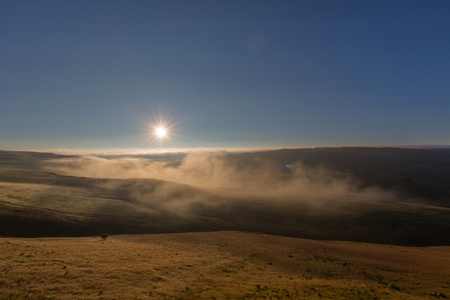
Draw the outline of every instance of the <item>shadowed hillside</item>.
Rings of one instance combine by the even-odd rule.
[[[352,176],[361,186],[378,186],[399,191],[411,196],[419,197],[437,205],[450,207],[450,153],[450,149],[420,149],[346,147],[342,148],[287,149],[252,153],[228,154],[244,168],[257,158],[270,160],[275,167],[286,170],[285,165],[294,163],[299,161],[307,167],[322,167],[328,170],[332,170]]]
[[[20,151],[4,151],[0,150],[0,168],[8,168],[32,170],[39,170],[42,166],[45,161],[54,159],[63,158],[69,158],[74,156],[63,155],[59,155],[51,153],[34,152]]]
[[[246,153],[189,155],[180,160],[145,157],[133,158],[90,158],[34,153],[3,152],[0,161],[0,235],[17,236],[75,236],[96,235],[102,232],[116,233],[158,233],[219,230],[240,230],[315,239],[346,240],[405,245],[449,245],[450,217],[445,179],[449,170],[446,150],[379,149],[366,148],[319,148]],[[426,190],[430,190],[430,198],[421,195]],[[78,176],[59,175],[55,173],[74,174]],[[57,173],[43,172],[50,169]],[[407,188],[411,185],[419,188]]]

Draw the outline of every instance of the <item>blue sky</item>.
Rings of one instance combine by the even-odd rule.
[[[0,1],[0,149],[132,149],[211,147],[296,147],[350,145],[395,145],[450,144],[450,1],[312,1],[108,1]],[[171,122],[172,137],[163,144],[153,141],[152,121],[159,116]]]

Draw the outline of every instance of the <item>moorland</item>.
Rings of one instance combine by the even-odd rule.
[[[124,156],[83,156],[33,152],[0,151],[0,299],[92,298],[119,299],[129,298],[210,299],[320,299],[415,299],[443,297],[450,294],[450,235],[450,149],[355,148],[315,148],[311,149],[286,149],[256,152],[211,152]],[[104,231],[110,235],[105,241],[99,237]]]
[[[248,153],[209,153],[161,156],[109,157],[104,158],[57,155],[48,153],[0,151],[0,235],[22,237],[49,236],[91,236],[106,232],[111,234],[188,232],[197,231],[236,230],[324,240],[342,240],[417,246],[450,245],[450,149],[348,148],[316,148],[312,149],[289,149]]]
[[[103,241],[99,237],[53,238],[0,238],[0,299],[182,299],[429,299],[438,298],[437,294],[445,296],[449,294],[450,262],[448,258],[450,247],[408,247],[336,241],[320,241],[252,233],[222,232],[179,233],[142,235],[114,235]]]

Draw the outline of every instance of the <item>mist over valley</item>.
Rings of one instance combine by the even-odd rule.
[[[2,151],[0,157],[0,196],[2,208],[1,235],[24,236],[79,236],[96,235],[100,232],[119,233],[156,233],[221,230],[237,230],[316,239],[346,240],[407,245],[449,245],[449,207],[450,149],[357,148],[315,148],[311,149],[288,149],[254,152],[214,152],[196,151],[174,155],[116,156],[71,156],[26,152]]]

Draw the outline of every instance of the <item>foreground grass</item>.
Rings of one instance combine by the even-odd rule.
[[[218,299],[280,299],[284,298],[303,299],[409,299],[430,298],[431,291],[450,295],[450,247],[429,247],[419,248],[346,242],[328,242],[237,232],[215,232],[210,233],[157,234],[153,235],[122,235],[109,237],[106,241],[101,241],[100,237],[78,238],[36,238],[32,239],[0,238],[0,299],[78,298],[131,299],[165,298],[172,299],[195,299],[199,298]]]

